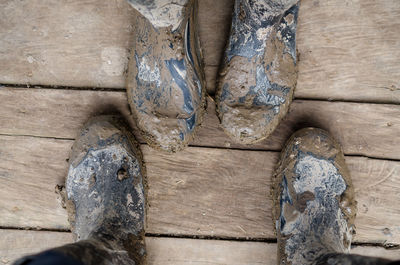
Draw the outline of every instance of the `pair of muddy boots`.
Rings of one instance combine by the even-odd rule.
[[[137,14],[135,24],[134,41],[129,66],[127,88],[129,103],[138,128],[150,146],[173,152],[184,148],[193,137],[196,129],[201,123],[206,103],[205,92],[205,85],[200,44],[198,35],[197,8],[197,0],[179,0],[175,1],[163,0],[128,0],[142,15]],[[297,78],[296,47],[296,30],[299,0],[235,0],[231,31],[225,52],[216,91],[217,112],[223,129],[235,142],[248,144],[258,142],[269,136],[287,112],[291,102]]]
[[[146,264],[146,251],[144,237],[146,214],[146,191],[145,170],[138,144],[121,118],[110,116],[99,116],[88,122],[73,146],[69,161],[69,170],[66,182],[66,204],[73,233],[76,237],[77,242],[22,259],[16,263],[34,265],[41,264],[89,265],[100,264]],[[354,229],[354,221],[356,210],[352,185],[340,146],[324,131],[313,128],[307,128],[299,131],[292,136],[282,152],[281,159],[274,175],[272,194],[274,205],[273,215],[278,239],[278,264],[390,264],[391,261],[348,254]]]

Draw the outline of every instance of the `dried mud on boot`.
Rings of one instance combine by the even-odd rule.
[[[65,185],[67,196],[66,205],[72,230],[77,240],[93,241],[110,254],[114,262],[118,260],[127,260],[120,264],[128,264],[134,260],[138,264],[144,264],[146,257],[144,241],[144,232],[146,221],[146,189],[145,170],[139,146],[130,130],[120,117],[112,116],[101,116],[90,119],[73,145],[69,160],[69,170]]]
[[[290,138],[282,151],[279,163],[273,177],[271,193],[273,200],[273,220],[278,240],[278,264],[314,264],[316,258],[329,253],[349,253],[352,236],[355,232],[354,220],[356,215],[356,202],[354,196],[354,190],[348,169],[345,163],[344,156],[340,146],[327,132],[314,128],[306,128],[297,132]]]
[[[266,1],[262,0],[236,0],[235,4],[230,36],[225,53],[222,68],[219,74],[216,96],[218,116],[223,129],[235,142],[246,144],[250,144],[258,142],[268,137],[275,129],[288,110],[292,99],[297,80],[296,34],[299,0]]]
[[[191,0],[185,4],[180,13],[181,19],[179,25],[171,25],[167,27],[156,27],[146,18],[138,14],[135,20],[135,38],[130,57],[127,82],[127,91],[129,104],[138,128],[146,141],[151,147],[171,152],[176,152],[186,147],[193,138],[197,127],[201,124],[206,105],[205,90],[205,81],[202,64],[202,57],[197,30],[197,1]]]

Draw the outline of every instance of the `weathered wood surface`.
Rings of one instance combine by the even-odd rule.
[[[270,179],[278,159],[279,152],[246,151],[200,148],[190,148],[183,152],[173,155],[158,153],[148,147],[143,146],[144,156],[148,170],[149,180],[149,199],[150,205],[148,223],[157,233],[193,235],[191,234],[233,237],[274,238],[271,216]],[[359,204],[359,210],[356,224],[358,231],[356,240],[360,242],[400,242],[400,208],[393,201],[400,200],[400,163],[396,162],[354,157],[347,157],[348,164],[351,171],[356,189],[356,198]]]
[[[125,73],[132,35],[132,18],[138,14],[123,0],[84,0],[74,0],[61,2],[54,0],[37,0],[29,1],[8,0],[0,2],[0,72],[0,84],[33,84],[67,86],[123,88],[125,83]],[[377,102],[400,102],[400,32],[400,2],[391,0],[347,0],[302,0],[298,28],[298,48],[300,56],[298,85],[295,95],[301,98],[330,99]],[[233,0],[199,0],[200,32],[205,58],[205,72],[207,73],[208,91],[212,94],[215,88],[215,79],[228,34]]]
[[[398,146],[400,139],[400,105],[334,102],[299,100],[295,100],[291,107],[291,111],[271,137],[271,138],[256,145],[238,145],[233,143],[220,127],[215,111],[214,102],[209,100],[209,106],[203,126],[199,130],[192,145],[211,147],[227,147],[245,149],[272,150],[280,150],[284,143],[293,132],[302,126],[311,126],[320,127],[329,131],[337,138],[342,145],[346,154],[359,155],[382,158],[400,159],[400,150]],[[130,113],[125,93],[117,92],[41,89],[19,89],[0,87],[0,134],[15,135],[28,135],[72,139],[77,135],[84,122],[94,115],[105,113],[122,113],[130,122],[134,129],[134,124],[129,117]]]
[[[68,165],[66,161],[68,157],[71,145],[71,141],[65,140],[52,140],[28,137],[1,137],[0,146],[0,226],[7,227],[37,227],[58,229],[63,230],[68,229],[68,222],[66,218],[66,211],[60,207],[61,198],[55,194],[55,184],[62,184],[67,173],[67,169]]]
[[[299,59],[299,74],[295,96],[299,98],[328,99],[376,102],[389,102],[396,103],[400,102],[400,48],[400,2],[389,0],[365,0],[361,1],[355,0],[346,1],[336,0],[302,0],[298,20],[297,44]],[[211,10],[203,14],[201,31],[206,58],[206,74],[209,90],[212,91],[222,52],[224,47],[216,44],[225,42],[226,34],[211,34],[205,26],[212,21],[207,21],[208,15],[215,11]],[[223,8],[228,15],[232,7],[230,1],[226,0],[227,5]],[[212,31],[217,31],[219,27],[213,27]],[[209,37],[212,41],[208,42]]]
[[[148,264],[155,264],[179,265],[190,264],[202,264],[219,265],[223,264],[236,265],[254,265],[258,264],[269,265],[276,265],[276,244],[255,242],[241,242],[218,240],[208,240],[169,238],[163,238],[147,237],[146,240],[148,256]],[[73,242],[71,233],[36,231],[0,230],[0,236],[2,239],[0,242],[0,265],[9,265],[15,260],[27,254],[33,254],[54,247]],[[350,253],[372,256],[384,257],[390,259],[400,259],[400,250],[388,250],[380,247],[364,246],[355,246]]]
[[[61,85],[85,87],[124,87],[124,73],[127,63],[132,32],[132,19],[135,14],[125,0],[102,1],[92,0],[59,1],[55,0],[37,0],[29,1],[8,0],[0,2],[0,83],[26,84]]]
[[[142,149],[147,168],[149,188],[148,233],[160,234],[193,235],[250,238],[274,238],[271,216],[270,181],[279,153],[266,151],[251,151],[193,147],[173,155],[156,151],[143,144]],[[68,153],[74,141],[20,136],[0,136],[0,226],[21,228],[39,227],[49,229],[68,230],[68,224],[65,210],[61,208],[58,196],[55,192],[55,184],[62,184],[67,172],[67,163]],[[356,223],[358,232],[355,239],[359,242],[391,243],[400,244],[400,210],[397,203],[392,203],[400,200],[400,166],[398,162],[356,157],[346,157],[353,177],[359,209]]]
[[[233,144],[219,127],[213,101],[209,100],[208,113],[195,141],[186,151],[172,155],[158,152],[142,144],[149,177],[149,192],[148,233],[249,238],[274,238],[271,221],[271,201],[269,197],[270,176],[278,158],[278,152],[203,148],[214,147],[265,150],[280,150],[284,142],[294,130],[305,125],[321,127],[328,130],[342,143],[346,154],[399,160],[400,105],[349,103],[306,100],[295,100],[290,113],[271,138],[258,145],[246,146]],[[36,84],[48,86],[96,87],[124,89],[127,60],[132,40],[132,21],[136,13],[124,0],[71,0],[60,3],[54,0],[32,1],[5,0],[0,2],[0,84]],[[0,163],[0,226],[5,227],[68,230],[66,215],[54,190],[56,184],[62,184],[67,170],[67,158],[72,142],[84,122],[95,114],[121,112],[134,125],[130,118],[125,93],[121,92],[5,88],[0,86]],[[305,99],[327,99],[400,104],[400,1],[376,0],[302,0],[298,29],[299,77],[295,97]],[[358,242],[400,244],[400,209],[397,203],[400,199],[400,163],[395,161],[349,156],[347,160],[353,176],[359,208],[356,224],[358,233],[354,239]],[[147,238],[150,264],[178,264],[196,263],[219,264],[275,264],[276,244],[167,238]],[[210,94],[214,93],[216,76],[229,30],[232,5],[232,0],[200,0],[200,35],[204,49],[207,89]],[[8,264],[19,256],[72,241],[70,233],[34,231],[0,230],[0,264]],[[400,251],[373,247],[355,247],[354,253],[400,259]]]
[[[18,230],[0,229],[0,265],[10,265],[17,259],[25,255],[33,254],[47,249],[60,246],[64,244],[71,243],[73,242],[73,238],[71,233],[63,232],[30,231]]]
[[[299,90],[296,95],[305,98],[331,98],[339,100],[346,99],[379,102],[400,102],[400,48],[400,1],[386,0],[352,0],[348,1],[336,0],[311,0],[302,2],[302,7],[299,16],[298,47],[300,56],[298,86]]]

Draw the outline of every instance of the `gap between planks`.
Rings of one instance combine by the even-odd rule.
[[[85,87],[63,86],[56,86],[58,85],[49,86],[38,84],[0,84],[0,88],[30,89],[58,89],[62,90],[95,91],[118,92],[125,92],[127,88],[119,88],[97,87]],[[358,103],[383,104],[388,105],[386,104],[393,105],[400,105],[400,102],[384,101],[386,100],[377,101],[350,99],[343,98],[343,99],[326,98],[322,97],[320,98],[316,97],[310,98],[298,96],[294,96],[294,100],[320,101],[337,102]],[[215,102],[215,94],[211,93],[206,94]]]

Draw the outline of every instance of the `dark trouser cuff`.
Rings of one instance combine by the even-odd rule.
[[[104,249],[100,242],[93,240],[84,240],[72,244],[68,244],[63,246],[45,251],[38,254],[24,257],[17,261],[14,265],[45,265],[49,264],[56,265],[93,265],[112,264],[112,258],[108,252]]]
[[[117,248],[115,250],[110,244],[97,240],[92,239],[88,240],[83,240],[72,244],[68,244],[57,248],[51,249],[35,255],[23,257],[13,265],[128,265],[135,264],[139,265],[143,263],[142,260],[135,262],[134,256],[130,255],[126,250]]]
[[[28,256],[22,258],[18,260],[13,264],[16,265],[56,265],[54,264],[61,265],[84,265],[82,262],[74,258],[68,256],[60,252],[53,250],[49,250],[36,255]]]
[[[348,254],[337,253],[333,254],[328,254],[323,256],[319,258],[315,264],[318,265],[323,265],[327,264],[332,265],[384,265],[399,264],[399,262],[380,258],[370,257],[358,255]]]

